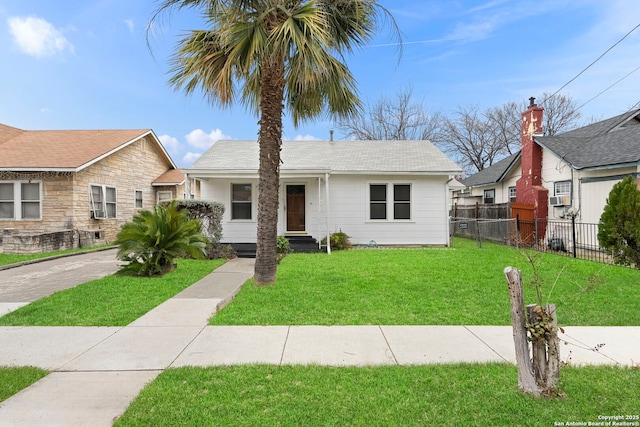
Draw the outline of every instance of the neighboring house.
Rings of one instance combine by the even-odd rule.
[[[449,222],[448,217],[449,197],[448,182],[453,176],[462,173],[459,167],[428,141],[282,141],[278,234],[310,236],[319,241],[328,234],[342,230],[349,235],[352,243],[358,245],[449,245]],[[187,178],[195,178],[201,182],[202,198],[222,202],[226,207],[223,222],[223,243],[255,243],[257,234],[258,174],[259,147],[256,141],[229,140],[217,142],[189,168],[185,170]]]
[[[512,202],[516,202],[516,181],[520,176],[520,151],[503,159],[477,173],[466,178],[460,181],[464,188],[454,193],[453,199],[453,203],[459,205],[492,204]]]
[[[27,131],[0,124],[0,227],[3,231],[2,245],[5,252],[34,252],[112,242],[123,224],[141,209],[152,209],[162,194],[176,198],[184,198],[184,174],[180,172],[152,130],[47,130]]]
[[[467,187],[462,193],[473,194],[473,203],[500,203],[515,201],[533,204],[536,208],[535,218],[564,219],[570,207],[577,213],[577,220],[584,223],[598,223],[610,191],[614,185],[628,175],[638,178],[640,171],[640,110],[636,110],[555,136],[545,136],[541,135],[543,115],[543,110],[534,104],[523,114],[523,150],[462,181]],[[460,205],[464,199],[459,192],[454,196]]]

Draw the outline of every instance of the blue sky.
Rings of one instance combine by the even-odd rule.
[[[165,17],[147,45],[146,27],[158,3],[154,0],[0,0],[0,123],[24,129],[154,129],[178,166],[187,167],[218,139],[257,139],[257,118],[237,104],[226,110],[211,105],[200,95],[185,96],[168,85],[169,58],[182,32],[204,28],[199,14],[185,9]],[[524,0],[454,1],[380,0],[397,19],[405,44],[401,59],[386,29],[369,46],[356,52],[346,60],[356,78],[362,101],[373,102],[381,96],[392,97],[399,91],[412,86],[414,98],[431,111],[449,115],[460,106],[492,107],[556,91],[639,23],[636,0]],[[629,74],[633,73],[580,109],[585,117],[602,119],[625,112],[640,100],[640,56],[640,27],[561,92],[581,105]],[[331,120],[323,117],[295,128],[285,116],[285,139],[328,139],[330,129],[336,129],[336,139],[342,135]]]

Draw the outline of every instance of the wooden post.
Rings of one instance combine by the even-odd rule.
[[[521,275],[521,271],[511,266],[505,268],[504,273],[507,280],[510,295],[511,313],[517,368],[518,366],[518,386],[521,391],[539,397],[541,393],[535,378],[530,356],[527,335],[524,302]]]
[[[545,307],[547,313],[550,317],[551,323],[551,328],[549,332],[548,340],[547,344],[548,348],[547,360],[546,387],[547,390],[557,390],[559,381],[560,356],[556,310],[555,305],[550,304]]]

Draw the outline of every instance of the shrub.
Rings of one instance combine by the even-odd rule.
[[[333,233],[330,235],[331,249],[334,250],[343,250],[350,249],[352,246],[349,240],[349,236],[341,230],[338,232]],[[322,239],[321,244],[326,245],[326,237]]]
[[[280,254],[285,254],[285,255],[291,252],[290,242],[289,241],[285,236],[281,235],[277,237],[277,253]]]
[[[620,182],[614,185],[610,193],[599,223],[598,240],[600,244],[613,258],[617,264],[632,266],[640,269],[640,192],[633,177],[629,176]]]
[[[196,258],[203,258],[207,244],[207,239],[201,232],[201,225],[197,220],[189,219],[187,212],[178,210],[177,202],[173,201],[167,205],[157,205],[153,212],[144,209],[134,216],[131,222],[125,223],[119,233],[115,242],[119,247],[117,257],[128,263],[121,268],[121,272],[142,276],[162,275],[172,270],[175,266],[174,260],[179,257],[190,256]]]
[[[207,247],[206,256],[211,259],[216,258],[232,258],[234,254],[226,246],[219,244],[222,237],[222,219],[225,209],[222,203],[204,200],[190,199],[180,199],[176,200],[178,210],[187,210],[189,218],[198,220],[201,225],[201,232],[208,238],[210,243]],[[163,202],[165,206],[168,204]]]

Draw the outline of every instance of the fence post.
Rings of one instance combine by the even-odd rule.
[[[480,220],[476,219],[476,234],[477,244],[478,248],[482,248],[482,242],[479,227],[479,221]]]
[[[536,250],[539,250],[538,237],[538,218],[535,218],[534,221],[534,246]]]
[[[576,228],[575,215],[571,215],[572,229],[572,239],[573,239],[572,243],[573,251],[573,257],[577,259],[576,240]]]

